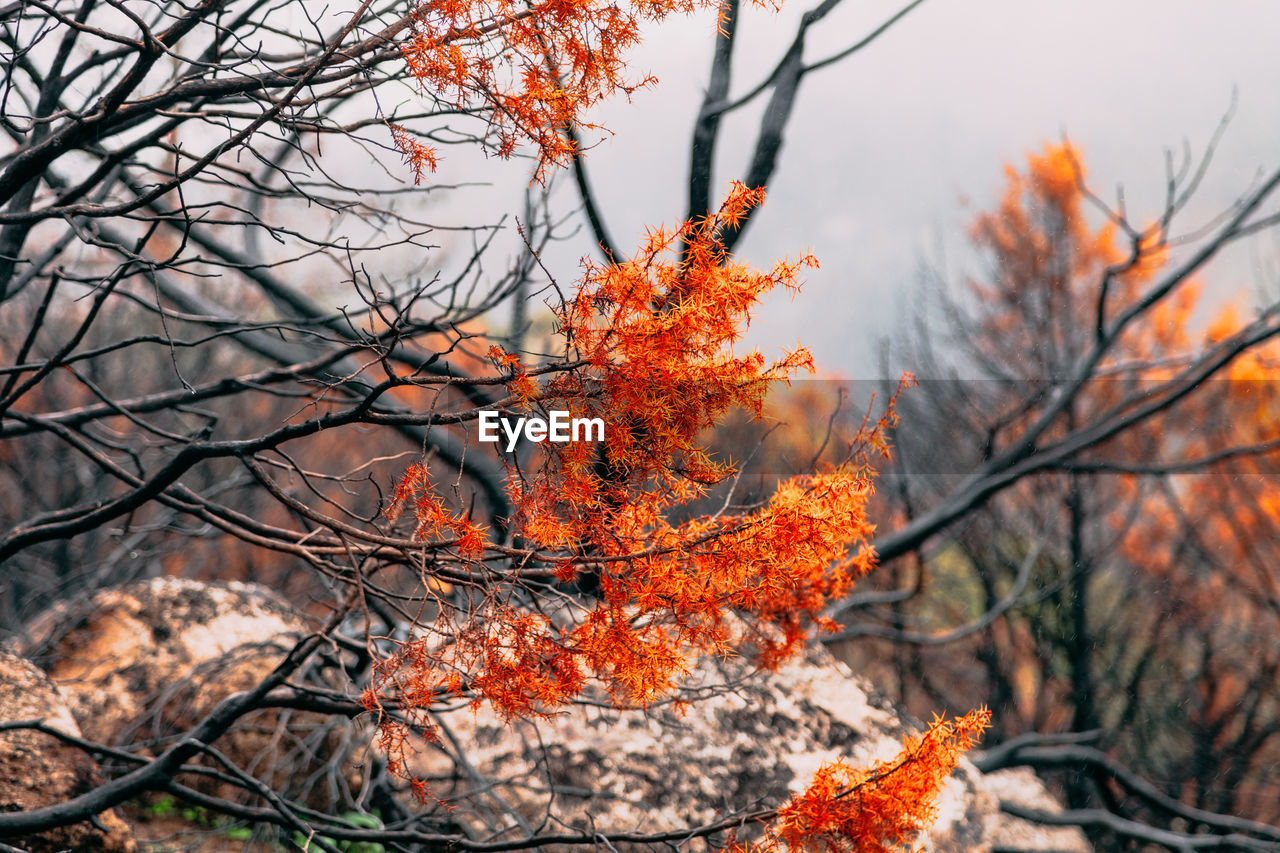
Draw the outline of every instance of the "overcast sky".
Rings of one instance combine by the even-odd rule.
[[[1280,1],[1246,0],[929,0],[877,42],[852,58],[806,78],[767,203],[739,251],[759,263],[809,249],[823,263],[799,297],[773,299],[753,326],[748,342],[769,352],[804,342],[825,368],[849,377],[875,376],[874,340],[892,331],[912,307],[918,268],[944,248],[954,277],[977,270],[965,252],[965,224],[977,209],[990,206],[1001,190],[1002,167],[1066,133],[1084,152],[1092,186],[1108,198],[1123,181],[1134,220],[1150,219],[1163,192],[1165,148],[1202,150],[1237,91],[1236,114],[1201,195],[1184,220],[1187,227],[1215,213],[1242,193],[1259,171],[1280,165]],[[683,210],[689,134],[709,65],[714,21],[705,14],[655,26],[632,62],[637,72],[653,71],[661,82],[633,99],[609,104],[597,115],[615,133],[591,151],[588,163],[616,242],[632,247],[646,225],[677,220]],[[733,93],[745,92],[767,72],[792,36],[795,21],[813,1],[788,0],[782,12],[750,8],[742,18]],[[845,0],[844,8],[826,20],[807,45],[806,59],[816,59],[855,41],[898,9],[898,2]],[[722,133],[716,184],[743,175],[758,114],[754,109],[732,119]],[[1210,271],[1220,289],[1246,287],[1255,261],[1275,262],[1280,244],[1272,239],[1233,255]],[[574,257],[589,250],[585,242],[549,256],[553,268],[572,271]],[[515,170],[496,197],[514,213],[522,179]]]

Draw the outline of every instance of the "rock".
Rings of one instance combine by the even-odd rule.
[[[84,793],[102,782],[92,756],[45,733],[28,730],[0,731],[0,811],[26,811],[63,802]],[[0,722],[43,719],[46,725],[70,735],[81,737],[81,732],[59,690],[42,671],[25,659],[0,650]],[[97,816],[97,826],[87,821],[30,836],[3,839],[6,843],[18,845],[34,853],[53,853],[64,850],[133,853],[137,847],[128,826],[111,810]]]
[[[904,736],[922,728],[825,651],[817,648],[768,677],[753,677],[744,660],[704,660],[695,668],[693,694],[683,716],[669,704],[618,712],[607,704],[579,705],[547,720],[505,723],[487,708],[461,707],[438,716],[446,730],[440,744],[417,756],[419,776],[435,781],[430,791],[450,805],[454,819],[480,833],[504,826],[519,831],[503,813],[513,811],[526,826],[588,832],[592,827],[649,832],[710,823],[733,809],[778,805],[805,786],[822,763],[842,757],[855,765],[890,758],[900,751]],[[953,853],[1016,849],[1086,853],[1091,849],[1079,831],[1036,827],[999,812],[999,797],[1008,795],[1005,780],[994,785],[969,762],[963,760],[941,793],[938,819],[916,849]],[[1016,783],[1038,794],[1038,807],[1053,801],[1033,775]],[[458,762],[454,745],[462,745],[467,763]]]
[[[151,744],[160,748],[167,738],[187,730],[230,694],[252,688],[262,680],[307,630],[302,616],[264,587],[241,583],[207,583],[171,578],[161,578],[95,593],[87,598],[57,607],[38,618],[29,629],[28,654],[60,688],[87,738],[110,744]],[[327,807],[345,778],[334,772],[350,739],[345,722],[317,713],[264,710],[247,715],[214,745],[241,768],[288,796]],[[187,775],[181,781],[206,793],[244,800],[233,786]]]
[[[1037,824],[1000,812],[990,814],[990,832],[997,849],[1022,850],[1086,851],[1090,849],[1080,830],[1069,827],[1056,827]],[[982,776],[984,787],[999,801],[1008,801],[1029,809],[1051,813],[1061,812],[1062,806],[1045,788],[1033,771],[1028,766],[995,771]]]
[[[448,805],[450,822],[480,838],[540,831],[634,830],[645,833],[709,823],[734,810],[777,805],[806,785],[821,764],[841,757],[858,765],[896,755],[905,736],[921,727],[821,648],[765,677],[755,677],[745,659],[706,658],[695,665],[682,709],[668,701],[643,710],[616,710],[606,701],[580,703],[546,720],[505,722],[485,707],[474,711],[464,702],[436,714],[444,732],[439,744],[421,751],[413,768]],[[33,628],[29,647],[63,691],[87,738],[116,743],[135,743],[183,732],[228,693],[256,685],[305,628],[302,618],[261,586],[160,580],[102,592],[44,615]],[[1037,827],[1000,813],[999,799],[1020,799],[1043,810],[1059,808],[1032,774],[983,774],[963,761],[941,794],[938,818],[917,849],[960,852],[1018,849],[1086,853],[1090,849],[1081,832]],[[272,787],[296,798],[299,781],[318,778],[310,769],[339,766],[345,747],[361,739],[321,729],[327,717],[267,710],[217,741],[220,749]],[[316,807],[333,811],[333,772]]]

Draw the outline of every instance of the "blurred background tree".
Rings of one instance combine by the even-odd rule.
[[[1140,230],[1090,196],[1080,152],[1064,142],[1029,157],[1025,168],[1009,167],[999,208],[975,216],[970,236],[989,264],[958,299],[932,289],[933,312],[921,312],[914,336],[889,343],[927,379],[902,397],[895,458],[883,473],[883,513],[906,530],[964,491],[974,474],[989,478],[1004,465],[1028,472],[909,549],[896,573],[902,592],[888,604],[872,595],[848,602],[853,618],[836,642],[859,667],[881,671],[915,712],[981,697],[996,712],[991,744],[1023,744],[1019,749],[994,748],[991,763],[1027,763],[1057,778],[1082,819],[1090,808],[1163,828],[1187,827],[1188,815],[1171,804],[1271,823],[1277,820],[1275,651],[1268,639],[1277,631],[1273,546],[1277,453],[1274,307],[1247,321],[1231,306],[1214,317],[1204,306],[1201,283],[1184,267],[1159,300],[1148,299],[1170,276],[1166,217]],[[1136,775],[1148,780],[1163,800],[1127,784]],[[1099,825],[1098,843],[1124,844]]]

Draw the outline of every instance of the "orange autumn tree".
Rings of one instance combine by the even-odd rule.
[[[1066,679],[1040,676],[1048,694],[1059,691],[1072,728],[1114,727],[1115,755],[1149,778],[1183,780],[1178,796],[1199,809],[1276,821],[1276,785],[1267,772],[1280,747],[1268,719],[1280,704],[1273,685],[1280,658],[1251,641],[1279,629],[1275,578],[1277,511],[1276,379],[1280,377],[1280,357],[1274,339],[1259,339],[1234,303],[1220,308],[1206,303],[1204,282],[1191,279],[1128,332],[1088,385],[1071,415],[1082,423],[1105,419],[1171,383],[1194,388],[1158,417],[1099,446],[1075,474],[1062,479],[1060,498],[1069,526],[1107,531],[1093,541],[1083,535],[1068,550],[1070,563],[1082,568],[1067,583],[1063,609],[1051,630],[1070,662]],[[1152,224],[1123,248],[1117,227],[1107,223],[1085,239],[1075,236],[1066,245],[1074,266],[1064,277],[1058,313],[1040,313],[1024,332],[1053,340],[1062,363],[1081,349],[1096,306],[1096,291],[1084,286],[1109,266],[1121,270],[1110,298],[1119,311],[1139,298],[1141,288],[1165,267],[1166,251]],[[1028,183],[1048,188],[1036,208],[1083,234],[1087,202],[1078,153],[1063,145],[1029,161]],[[1174,701],[1155,688],[1151,674],[1172,669],[1195,674],[1197,688]],[[1012,258],[995,217],[982,217],[974,237],[1004,258]],[[1207,359],[1226,364],[1218,375],[1201,384],[1191,370]],[[992,313],[1016,326],[1032,312],[1006,304]],[[1117,592],[1151,607],[1108,609],[1101,603]],[[1007,200],[998,219],[1008,229]],[[1004,352],[1002,364],[1016,363],[1012,350]]]
[[[816,614],[873,566],[866,506],[872,492],[871,456],[887,450],[884,433],[894,414],[860,431],[848,460],[780,483],[767,502],[752,511],[674,519],[676,511],[734,474],[733,465],[708,453],[699,438],[735,407],[761,413],[766,392],[813,364],[803,349],[769,362],[759,353],[736,354],[733,349],[760,298],[777,287],[794,290],[811,257],[779,262],[765,273],[730,258],[720,236],[763,199],[763,192],[734,184],[717,212],[672,230],[654,229],[631,260],[588,267],[577,291],[555,310],[564,354],[534,368],[496,345],[490,353],[508,395],[495,406],[509,412],[563,411],[605,422],[604,442],[543,443],[507,462],[512,513],[502,534],[454,509],[426,463],[408,468],[386,512],[419,542],[422,573],[458,585],[461,595],[436,600],[436,615],[380,662],[363,702],[376,716],[393,771],[412,776],[410,730],[433,734],[432,709],[459,697],[491,705],[507,719],[546,716],[597,688],[614,706],[644,707],[674,692],[697,654],[734,655],[747,648],[761,669],[774,669],[801,649],[810,630],[830,626]],[[849,850],[887,850],[925,827],[943,779],[986,724],[981,710],[953,722],[938,720],[894,760],[860,772],[840,764],[823,769],[809,790],[779,810],[777,824],[760,844],[797,850],[815,842]],[[593,597],[548,594],[589,574]],[[420,796],[431,797],[429,786],[413,780]]]
[[[1280,406],[1280,347],[1273,340],[1242,353],[1215,379],[1205,384],[1144,436],[1149,450],[1144,465],[1121,481],[1122,495],[1142,508],[1128,525],[1115,516],[1110,523],[1120,537],[1118,562],[1132,568],[1142,594],[1161,602],[1162,619],[1139,619],[1141,645],[1152,668],[1180,667],[1195,687],[1177,704],[1151,690],[1134,703],[1163,724],[1121,746],[1125,757],[1153,777],[1182,779],[1177,796],[1199,808],[1273,823],[1280,820],[1280,788],[1272,770],[1280,756],[1280,735],[1271,721],[1280,710],[1280,651],[1255,640],[1280,632],[1280,588],[1274,571],[1280,556],[1280,449],[1276,429]],[[1235,304],[1220,309],[1204,330],[1188,337],[1186,350],[1225,345],[1249,336]],[[1191,328],[1189,306],[1177,327]]]
[[[1226,365],[1220,374],[1190,391],[1161,415],[1096,447],[1077,472],[1060,477],[1056,497],[1070,532],[1064,562],[1078,568],[1062,585],[1061,609],[1025,626],[1026,636],[1054,636],[1069,663],[1063,675],[1038,674],[1041,709],[1022,713],[1023,725],[1126,728],[1126,720],[1160,721],[1116,733],[1116,755],[1150,778],[1183,779],[1182,797],[1199,808],[1275,821],[1274,785],[1265,779],[1279,743],[1260,718],[1280,701],[1271,686],[1280,661],[1273,652],[1252,648],[1251,638],[1276,632],[1275,533],[1278,529],[1275,430],[1280,357],[1274,340],[1255,343],[1237,305],[1206,306],[1204,282],[1190,279],[1129,331],[1101,364],[1062,424],[1096,422],[1133,408],[1216,350]],[[1086,349],[1098,302],[1096,283],[1108,269],[1116,270],[1108,296],[1115,311],[1133,303],[1167,263],[1158,223],[1127,236],[1112,221],[1091,228],[1081,154],[1064,143],[1030,157],[1024,175],[1008,169],[1009,187],[997,213],[979,215],[971,232],[976,243],[998,258],[996,281],[975,286],[985,298],[980,326],[985,356],[1027,381],[1067,369]],[[1192,696],[1171,701],[1145,683],[1144,674],[1172,668],[1195,672],[1200,683]],[[1119,590],[1130,600],[1150,602],[1150,608],[1106,608],[1104,602]],[[1033,644],[1014,641],[1004,651],[1031,666]],[[1027,483],[1020,500],[1044,504],[1045,488]],[[1057,694],[1057,720],[1048,709]]]
[[[915,597],[899,605],[904,632],[866,627],[855,658],[868,667],[888,669],[886,661],[910,659],[917,672],[946,670],[950,679],[902,686],[907,705],[917,712],[982,696],[995,712],[997,742],[1032,733],[1095,732],[1108,756],[1144,778],[1167,781],[1166,793],[1197,809],[1273,821],[1280,817],[1271,773],[1280,743],[1273,723],[1280,700],[1274,685],[1280,657],[1254,641],[1279,630],[1275,574],[1280,523],[1276,431],[1280,358],[1272,331],[1261,331],[1239,308],[1208,305],[1203,282],[1190,278],[1132,323],[1091,370],[1070,401],[1036,439],[1038,447],[1084,431],[1095,436],[1080,452],[1000,493],[924,553]],[[1007,167],[1005,188],[994,210],[976,215],[970,233],[988,268],[970,283],[968,299],[951,305],[955,343],[975,378],[926,380],[904,403],[903,426],[894,437],[910,472],[891,511],[928,506],[955,471],[973,470],[1039,425],[1041,414],[1075,377],[1099,338],[1099,313],[1116,317],[1141,300],[1170,264],[1161,221],[1138,229],[1106,214],[1086,190],[1086,173],[1080,149],[1061,143],[1030,154],[1022,168]],[[1074,808],[1110,808],[1167,827],[1167,814],[1092,773],[1059,776]],[[920,373],[940,375],[923,345],[908,364]],[[1171,672],[1195,684],[1188,692],[1165,689]]]

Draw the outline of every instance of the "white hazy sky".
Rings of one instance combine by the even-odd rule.
[[[1163,195],[1165,149],[1202,150],[1237,91],[1236,114],[1198,200],[1182,220],[1187,231],[1235,200],[1261,171],[1280,166],[1280,3],[1275,0],[929,0],[882,38],[854,57],[806,78],[766,205],[739,251],[759,263],[808,249],[822,261],[799,297],[772,299],[752,327],[748,342],[769,352],[801,342],[813,349],[822,367],[854,378],[876,376],[874,344],[914,308],[918,268],[944,248],[953,279],[977,270],[965,250],[965,222],[999,195],[1003,165],[1065,134],[1084,151],[1091,185],[1106,198],[1123,182],[1133,219],[1150,219]],[[597,117],[615,133],[591,151],[587,162],[615,239],[626,250],[649,224],[676,221],[683,212],[689,135],[710,61],[714,23],[709,13],[656,26],[634,57],[633,68],[658,75],[658,86],[603,108]],[[742,19],[733,92],[742,93],[761,79],[791,39],[796,20],[815,1],[788,0],[782,12],[749,8]],[[812,34],[805,58],[816,59],[856,40],[898,9],[894,2],[848,0]],[[1209,271],[1221,290],[1256,286],[1254,267],[1280,259],[1280,241],[1270,238],[1225,258]],[[716,184],[744,173],[759,110],[745,110],[722,130]],[[515,214],[526,173],[511,169],[512,180],[499,179],[491,200]],[[576,257],[590,250],[586,241],[551,252],[547,263],[572,280]],[[504,171],[488,162],[489,178]]]

